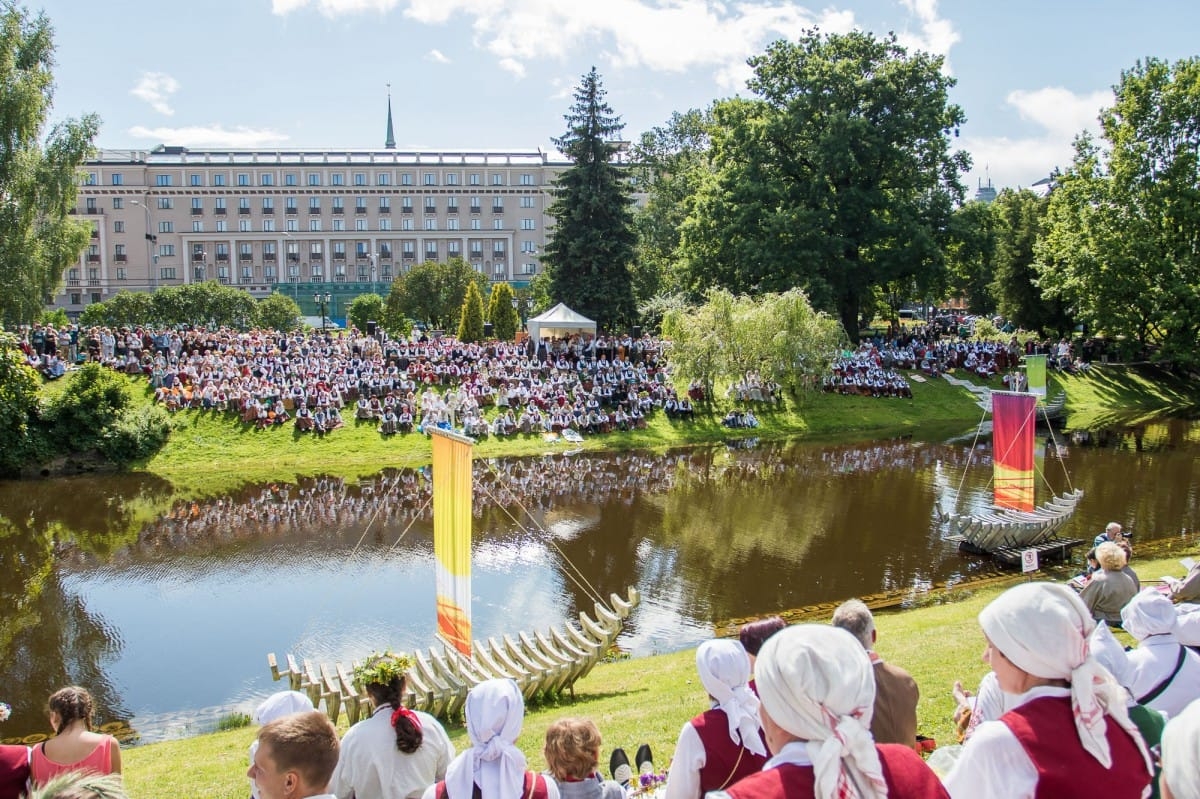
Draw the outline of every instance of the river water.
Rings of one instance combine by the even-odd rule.
[[[429,647],[436,629],[428,470],[398,470],[351,482],[327,476],[288,484],[248,485],[229,496],[184,502],[161,480],[141,475],[0,483],[0,698],[15,709],[0,734],[8,742],[48,731],[41,708],[50,691],[75,681],[94,691],[100,723],[132,727],[143,742],[208,730],[221,715],[248,708],[281,685],[269,679],[267,652],[344,663],[379,649]],[[959,554],[937,525],[939,509],[989,502],[990,459],[987,441],[927,442],[918,437],[849,444],[738,444],[666,453],[570,454],[476,462],[473,620],[475,637],[545,629],[592,605],[593,590],[604,596],[636,585],[644,597],[618,643],[636,656],[695,645],[725,621],[882,591],[905,592],[961,581],[994,568],[986,559]],[[1190,536],[1200,523],[1196,481],[1200,423],[1172,420],[1130,428],[1057,435],[1044,459],[1045,490],[1084,487],[1086,496],[1063,535],[1089,539],[1110,520],[1121,520],[1141,541]]]

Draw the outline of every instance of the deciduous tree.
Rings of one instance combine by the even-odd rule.
[[[568,131],[554,142],[573,164],[560,173],[555,183],[554,200],[546,212],[556,220],[542,258],[549,274],[551,299],[565,304],[597,322],[599,328],[610,329],[637,321],[630,271],[635,243],[631,212],[632,198],[626,170],[615,162],[623,125],[607,103],[599,75],[594,68],[584,76],[574,95],[575,101],[566,117]]]
[[[965,117],[947,98],[954,80],[943,73],[942,57],[904,50],[893,35],[880,39],[863,32],[824,36],[812,31],[796,41],[778,41],[749,62],[755,73],[747,85],[757,98],[724,100],[713,109],[711,173],[704,176],[683,231],[681,245],[689,288],[696,292],[715,284],[740,292],[782,291],[796,286],[805,289],[815,306],[835,312],[850,335],[856,336],[860,307],[873,288],[912,277],[915,286],[932,283],[926,273],[942,269],[942,240],[954,203],[962,198],[960,174],[970,163],[965,152],[951,152],[950,140]]]
[[[351,323],[359,332],[364,333],[368,330],[368,321],[374,321],[378,323],[382,320],[384,312],[384,301],[382,297],[374,293],[360,294],[351,301],[347,315]]]
[[[1103,147],[1084,135],[1077,140],[1074,161],[1051,196],[1043,237],[1037,248],[1042,291],[1073,308],[1075,318],[1095,330],[1127,337],[1161,357],[1190,367],[1200,363],[1200,102],[1200,57],[1171,63],[1151,58],[1122,73],[1113,106],[1100,113]]]
[[[265,328],[286,331],[291,331],[299,328],[301,310],[293,298],[281,293],[276,292],[260,301],[258,307],[258,324]]]
[[[1061,301],[1045,297],[1039,283],[1039,275],[1035,266],[1035,247],[1041,233],[1047,202],[1030,191],[1004,189],[990,206],[994,222],[994,279],[990,288],[997,301],[996,309],[1017,326],[1026,330],[1062,333],[1072,325],[1063,309]]]
[[[33,322],[61,282],[63,269],[78,258],[90,239],[90,223],[68,216],[77,201],[79,168],[91,152],[99,121],[95,115],[59,122],[46,133],[46,122],[52,106],[54,49],[51,25],[43,13],[31,18],[23,8],[7,3],[0,15],[0,262],[0,323]]]

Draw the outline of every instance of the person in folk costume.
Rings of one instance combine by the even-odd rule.
[[[995,673],[1001,690],[1015,699],[1001,718],[979,724],[945,782],[954,799],[1007,799],[1011,797],[1091,797],[1099,790],[1112,799],[1135,799],[1149,795],[1152,766],[1146,747],[1126,709],[1125,691],[1091,654],[1088,638],[1096,625],[1086,607],[1072,589],[1062,584],[1035,582],[1013,587],[989,604],[978,617],[988,643],[983,656]]]
[[[430,786],[423,794],[423,799],[561,799],[555,782],[528,770],[525,755],[514,745],[523,723],[524,705],[520,689],[512,679],[492,679],[480,683],[469,691],[464,708],[468,735],[471,745],[450,763],[444,780]]]
[[[700,679],[711,700],[711,708],[688,721],[681,730],[672,759],[666,786],[666,799],[697,799],[707,793],[725,788],[740,779],[761,770],[768,756],[758,717],[758,700],[748,686],[751,670],[749,657],[739,641],[717,639],[703,642],[697,649],[696,660]]]

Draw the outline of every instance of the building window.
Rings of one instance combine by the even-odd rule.
[[[298,220],[294,219],[287,219],[286,221],[285,230],[289,232],[299,232]]]
[[[317,232],[321,231],[321,219],[311,219],[309,222],[309,230],[312,232]]]
[[[250,177],[248,173],[237,173],[236,178],[236,185],[240,187],[249,186],[250,184]]]
[[[227,232],[227,221],[223,219],[218,219],[215,223],[215,232]]]
[[[534,219],[530,218],[522,218],[520,224],[521,230],[535,230],[535,223]]]
[[[86,177],[84,181],[85,185],[93,186],[97,184],[97,173],[93,172],[89,172]]]
[[[471,173],[468,177],[468,184],[474,186],[481,185],[480,174],[478,173]]]
[[[536,252],[536,245],[534,241],[527,240],[522,241],[521,251],[525,253],[532,253]]]
[[[88,197],[85,201],[86,210],[89,214],[93,214],[98,213],[98,207],[97,203],[96,198],[92,197]]]
[[[75,305],[81,304],[81,293],[70,293],[70,304]]]
[[[169,257],[175,255],[175,245],[171,244],[159,244],[158,253],[160,257]]]
[[[297,213],[297,201],[295,197],[285,197],[285,213],[290,214],[288,215]]]
[[[339,172],[331,173],[331,185],[338,186],[344,186],[344,174]]]
[[[248,243],[242,243],[240,246],[240,253],[239,260],[247,261],[252,259],[252,244]]]
[[[437,212],[436,201],[434,197],[430,196],[426,196],[424,199],[424,212],[427,214],[436,214]]]
[[[171,175],[156,175],[156,186],[163,187],[168,187],[172,185]]]
[[[308,186],[321,186],[321,177],[319,173],[308,173]]]
[[[218,197],[214,199],[214,209],[217,211],[218,215],[222,214],[226,208],[226,198],[222,197]]]
[[[128,276],[127,269],[123,267],[118,267],[116,270],[116,276],[118,280],[127,280]]]
[[[378,186],[391,186],[390,173],[385,172],[377,173],[376,182]]]
[[[481,230],[481,220],[477,218],[472,218],[470,221],[470,230]]]
[[[194,187],[202,186],[202,175],[194,173],[190,175],[189,180],[190,185]]]
[[[204,222],[196,220],[192,222],[192,232],[197,233],[202,233],[204,229]]]
[[[331,199],[332,212],[335,214],[340,214],[344,213],[344,198],[340,196],[336,196]]]
[[[414,230],[414,224],[412,218],[405,218],[401,220],[401,231],[410,231]]]
[[[297,175],[294,173],[286,173],[284,176],[284,186],[297,186]]]
[[[437,185],[435,173],[424,173],[424,185],[428,186],[432,186]]]
[[[126,244],[117,244],[114,248],[114,254],[117,256],[126,256]]]
[[[160,279],[165,280],[172,280],[176,279],[176,267],[160,267]]]
[[[492,185],[496,186],[500,186],[505,185],[504,177],[503,174],[496,173],[492,175]]]
[[[275,227],[275,219],[264,219],[262,222],[262,230],[265,232],[274,232],[276,228]]]
[[[123,185],[123,177],[122,173],[113,173],[111,176],[111,181],[112,185],[117,186]]]
[[[458,198],[455,196],[447,197],[447,213],[458,213]]]
[[[355,231],[364,231],[368,230],[367,224],[368,220],[361,218],[357,218],[355,221]]]
[[[251,221],[248,219],[240,219],[239,222],[239,232],[251,232]]]
[[[321,208],[320,203],[320,198],[315,196],[309,197],[309,213],[319,213]]]
[[[450,256],[458,256],[461,252],[461,242],[457,241],[447,241],[447,254]]]
[[[117,220],[113,224],[113,233],[125,233],[125,225],[124,221]]]
[[[415,250],[413,241],[406,241],[402,243],[402,251],[403,257],[408,258],[414,257],[414,252]]]
[[[339,217],[335,217],[332,221],[332,230],[336,232],[340,232],[345,230],[345,222],[343,218]]]
[[[437,219],[426,219],[424,223],[424,230],[430,231],[437,230]]]
[[[412,198],[408,196],[401,197],[401,205],[402,213],[411,213],[413,205],[412,204]]]
[[[493,230],[504,230],[503,219],[498,219],[493,220]]]
[[[503,196],[494,196],[492,204],[492,213],[503,213]]]
[[[334,242],[333,256],[335,260],[345,260],[346,255],[345,242]]]
[[[274,209],[274,197],[265,197],[262,201],[262,208],[264,213],[273,213]]]
[[[400,183],[405,186],[409,186],[413,185],[411,173],[401,173],[401,179]]]
[[[367,185],[365,173],[353,173],[353,186],[363,186]]]
[[[249,214],[250,210],[250,201],[248,197],[240,197],[239,200],[239,214]]]
[[[203,203],[202,198],[197,197],[193,197],[191,200],[191,208],[194,214],[198,215],[199,212],[202,212],[203,208]]]
[[[392,221],[387,218],[381,218],[378,222],[378,229],[381,231],[388,231],[392,230]]]
[[[456,218],[451,218],[447,220],[447,229],[456,231],[460,229],[459,224],[459,220]]]
[[[526,275],[533,275],[537,273],[537,267],[536,263],[531,263],[527,262],[522,264],[522,273]]]
[[[446,185],[459,185],[459,178],[457,173],[450,173],[446,175]]]
[[[379,208],[381,212],[385,212],[390,211],[390,197],[385,196],[379,198]],[[365,203],[365,197],[364,200]]]
[[[169,210],[174,208],[173,198],[169,197],[161,197],[157,199],[157,208],[164,210]]]
[[[213,185],[218,187],[222,187],[226,185],[226,176],[223,174],[214,174],[213,177]]]
[[[525,173],[521,173],[519,180],[520,185],[528,186],[534,185],[533,178],[532,174]]]
[[[121,210],[124,206],[124,202],[123,198],[119,197],[113,197],[112,200],[112,208],[115,210]]]
[[[260,186],[274,186],[273,174],[269,173],[265,173],[260,175]]]
[[[522,196],[520,199],[520,208],[531,208],[535,207],[535,202],[534,197],[530,196]]]
[[[158,233],[173,233],[173,221],[160,221],[158,224]]]

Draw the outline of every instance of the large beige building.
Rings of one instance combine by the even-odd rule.
[[[344,318],[344,306],[356,295],[371,291],[386,295],[391,280],[418,263],[460,257],[493,281],[509,281],[520,288],[536,275],[550,219],[545,215],[554,178],[567,165],[558,154],[541,151],[404,152],[389,148],[375,150],[203,150],[161,146],[149,151],[103,150],[86,165],[76,213],[94,224],[91,243],[79,262],[68,269],[54,304],[72,315],[123,290],[148,291],[159,287],[213,279],[243,288],[259,299],[277,290],[294,296],[306,314],[318,313],[313,293],[330,294],[329,317]]]

